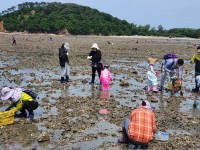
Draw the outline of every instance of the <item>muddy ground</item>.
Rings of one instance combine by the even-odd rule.
[[[177,38],[145,37],[111,37],[89,36],[73,36],[42,34],[26,34],[17,33],[13,34],[0,34],[0,84],[1,88],[6,86],[17,87],[27,87],[38,93],[39,108],[35,112],[35,120],[19,119],[15,119],[15,124],[1,127],[0,134],[0,149],[10,150],[21,149],[35,149],[39,150],[50,149],[79,149],[84,150],[93,149],[104,150],[129,149],[129,146],[118,144],[117,140],[121,135],[121,129],[123,118],[129,117],[131,110],[137,107],[141,102],[141,100],[149,100],[155,109],[157,125],[157,131],[164,131],[170,133],[170,137],[167,142],[153,140],[149,145],[149,149],[200,149],[200,110],[192,108],[195,98],[198,94],[191,93],[191,90],[194,86],[194,65],[189,64],[189,61],[195,52],[196,48],[195,44],[199,44],[200,40],[196,39]],[[155,65],[155,69],[159,74],[158,80],[160,81],[161,74],[160,70],[163,54],[171,51],[175,52],[186,61],[183,70],[183,96],[178,93],[172,96],[167,89],[157,94],[149,93],[148,95],[145,91],[146,86],[147,58],[150,56],[158,59]],[[91,72],[90,61],[86,59],[91,46],[95,42],[98,44],[102,52],[104,64],[109,64],[113,79],[110,91],[110,97],[106,99],[102,99],[102,91],[100,90],[99,79],[96,77],[94,86],[88,83],[91,79]],[[70,82],[65,84],[59,83],[60,75],[60,69],[58,59],[58,49],[63,42],[68,42],[71,48],[69,55],[71,69]],[[2,111],[7,107],[8,103],[0,101],[0,111]],[[46,141],[38,142],[41,133],[46,135]],[[17,45],[11,45],[12,41],[12,35],[14,35],[17,41]],[[99,110],[106,110],[109,114],[101,114]],[[167,81],[164,86],[167,88]]]

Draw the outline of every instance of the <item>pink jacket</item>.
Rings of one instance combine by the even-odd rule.
[[[101,70],[100,80],[103,85],[108,84],[106,85],[110,84],[111,80],[112,82],[112,77],[110,71],[109,70],[105,68],[102,72]]]

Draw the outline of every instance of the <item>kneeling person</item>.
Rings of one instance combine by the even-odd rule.
[[[142,101],[142,104],[138,108],[133,110],[131,114],[130,119],[129,118],[125,118],[123,124],[123,134],[122,138],[117,141],[120,143],[128,143],[129,141],[136,146],[134,147],[137,148],[140,146],[140,148],[148,148],[148,144],[152,139],[153,141],[153,136],[156,131],[156,123],[154,114],[149,102],[145,100],[146,101]]]

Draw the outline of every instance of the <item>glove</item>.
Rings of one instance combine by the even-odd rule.
[[[190,60],[190,64],[193,64],[192,60],[191,62]]]
[[[91,59],[92,57],[93,56],[88,56],[87,59]]]
[[[68,52],[65,54],[68,55]]]

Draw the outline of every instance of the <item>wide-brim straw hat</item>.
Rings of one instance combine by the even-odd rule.
[[[90,47],[93,48],[97,48],[95,49],[99,50],[98,44],[96,43],[92,43],[94,44]]]
[[[149,64],[154,64],[155,63],[157,59],[154,59],[150,57],[147,59]]]
[[[1,100],[7,100],[11,98],[12,103],[13,102],[17,102],[20,98],[22,94],[22,89],[20,88],[16,88],[12,89],[8,87],[4,87],[2,90],[1,95]]]
[[[1,100],[6,100],[12,97],[14,93],[14,90],[9,88],[10,87],[5,87],[2,89],[1,96]]]

